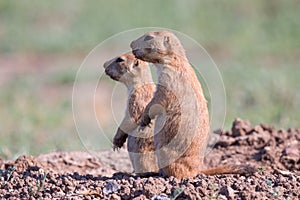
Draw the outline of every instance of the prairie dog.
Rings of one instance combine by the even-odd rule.
[[[204,170],[203,161],[209,137],[209,115],[207,106],[207,102],[203,94],[201,86],[194,71],[185,54],[185,51],[178,38],[172,33],[168,31],[160,31],[156,32],[149,32],[137,39],[131,42],[132,53],[138,58],[145,61],[153,63],[157,69],[158,81],[157,88],[153,98],[145,109],[141,119],[141,126],[144,127],[148,125],[155,116],[157,116],[156,124],[164,124],[160,130],[156,128],[155,132],[154,141],[159,167],[164,175],[178,177],[176,178],[195,177],[198,173],[203,173],[208,175],[234,173],[240,174],[250,172],[249,166],[223,166]]]
[[[158,170],[157,160],[155,155],[154,140],[154,129],[149,127],[142,130],[138,130],[138,124],[141,116],[146,106],[153,97],[155,89],[155,84],[153,84],[151,73],[148,63],[138,59],[131,53],[127,53],[108,61],[104,64],[105,72],[112,79],[123,83],[127,87],[128,93],[127,106],[125,116],[120,125],[114,137],[113,142],[114,148],[121,148],[125,142],[127,137],[128,137],[127,147],[129,154],[135,173],[157,172]]]

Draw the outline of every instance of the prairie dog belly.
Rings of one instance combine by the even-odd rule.
[[[158,167],[156,164],[157,160],[155,152],[154,141],[154,123],[152,127],[147,127],[143,130],[141,130],[139,126],[133,131],[128,134],[128,138],[127,147],[130,159],[135,170],[135,173],[154,172],[158,172]]]

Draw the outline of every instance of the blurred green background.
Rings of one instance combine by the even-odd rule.
[[[232,121],[237,117],[250,120],[252,124],[269,123],[279,128],[300,127],[300,93],[299,89],[300,67],[300,4],[298,0],[279,1],[281,0],[227,1],[223,0],[217,1],[183,1],[179,0],[127,1],[60,1],[56,0],[48,1],[33,1],[1,0],[0,6],[0,156],[4,158],[11,158],[21,154],[38,154],[56,150],[79,150],[83,148],[76,134],[72,113],[72,88],[77,69],[89,51],[102,41],[115,34],[132,28],[153,26],[170,28],[184,33],[195,39],[208,51],[221,71],[224,80],[227,96],[227,113],[225,123],[225,129],[230,128]]]

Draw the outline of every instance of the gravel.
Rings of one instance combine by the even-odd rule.
[[[229,164],[249,164],[258,168],[258,172],[253,175],[226,175],[206,176],[200,173],[196,178],[177,179],[173,177],[164,178],[159,176],[141,177],[133,175],[128,156],[125,150],[118,152],[109,151],[103,152],[55,152],[35,157],[31,156],[22,156],[13,161],[0,159],[0,197],[6,199],[125,199],[133,199],[137,200],[148,199],[164,200],[175,199],[292,199],[300,199],[300,129],[277,130],[271,126],[262,124],[253,126],[248,122],[237,118],[233,123],[232,129],[225,132],[218,130],[221,135],[211,150],[207,152],[205,162],[207,167]]]

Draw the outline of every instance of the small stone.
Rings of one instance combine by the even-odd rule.
[[[120,196],[116,194],[112,194],[111,197],[112,200],[121,200],[121,197]]]
[[[219,196],[218,194],[218,199],[226,200],[229,199],[225,196],[221,194]]]
[[[120,185],[117,184],[111,181],[110,182],[109,181],[103,189],[103,193],[107,195],[108,194],[115,192],[120,189]]]
[[[291,173],[293,172],[281,170],[277,169],[276,170],[275,168],[274,173],[280,174],[286,176],[293,174]]]
[[[146,200],[147,199],[145,195],[142,194],[132,199],[133,200]]]
[[[256,125],[254,128],[254,130],[256,133],[260,133],[264,131],[262,127],[260,125]]]
[[[227,186],[224,186],[220,188],[219,194],[226,196],[227,198],[234,199],[234,192],[235,192],[231,187]]]
[[[162,194],[160,195],[156,195],[151,198],[151,200],[170,200],[170,199],[166,194]]]
[[[251,130],[251,126],[250,122],[241,120],[240,118],[237,118],[233,123],[231,131],[232,131],[232,136],[235,137],[245,136],[247,133],[248,132]]]

